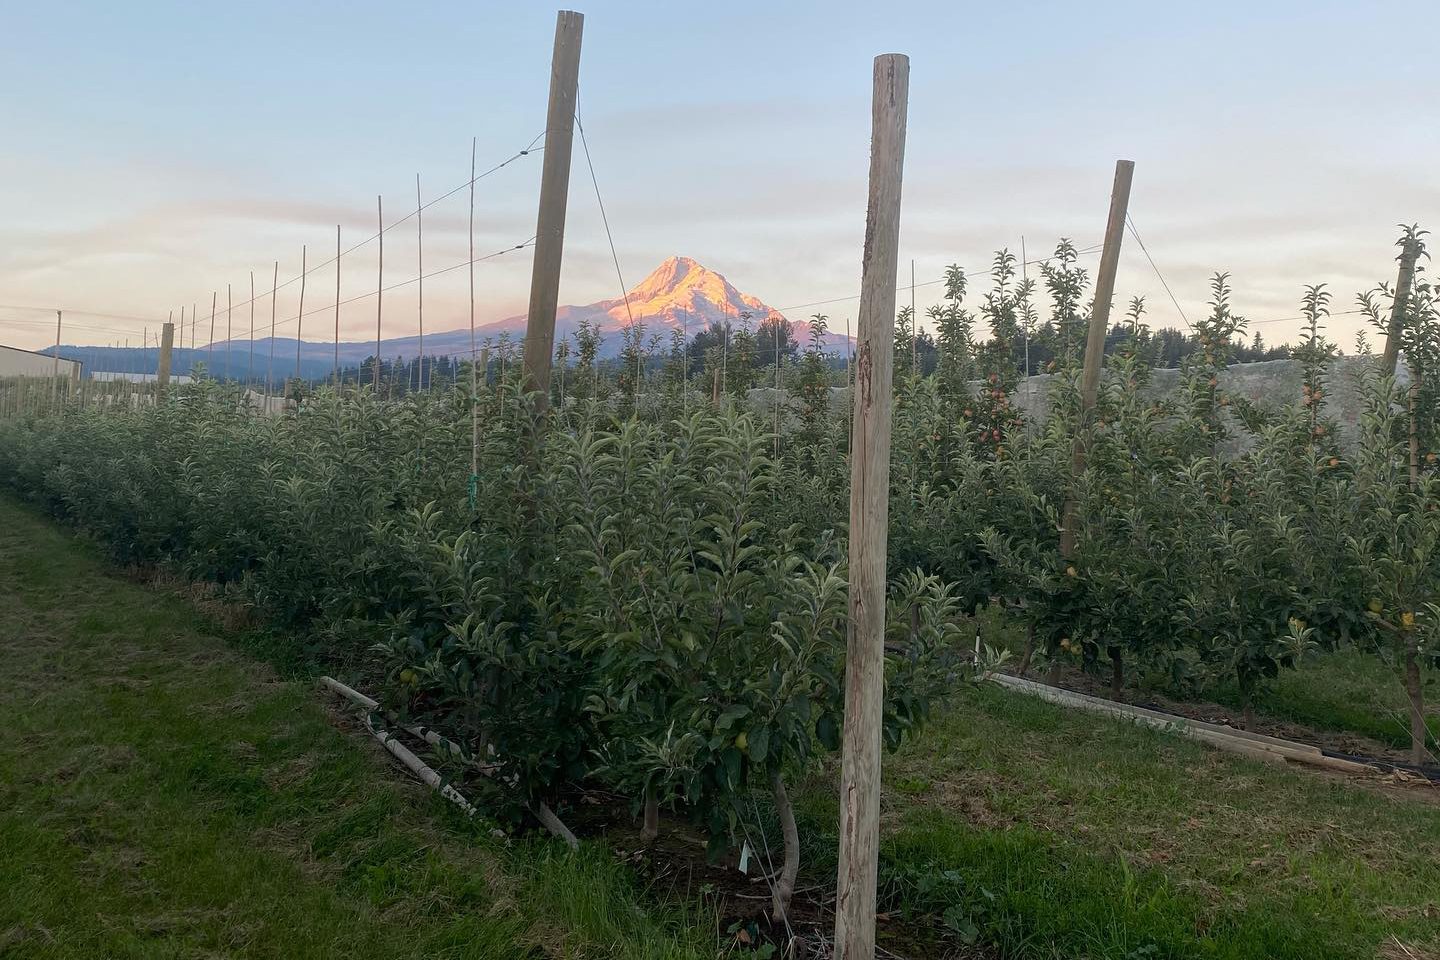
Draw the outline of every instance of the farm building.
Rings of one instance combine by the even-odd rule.
[[[49,377],[54,375],[56,368],[56,360],[53,356],[9,346],[0,345],[0,377],[26,376],[31,377]],[[61,358],[59,362],[59,369],[62,375],[67,375],[73,380],[79,380],[83,368],[80,361]]]

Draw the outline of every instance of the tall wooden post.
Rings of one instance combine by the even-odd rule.
[[[851,473],[849,563],[849,625],[840,799],[840,837],[835,942],[835,960],[870,960],[874,954],[881,760],[893,350],[901,191],[908,97],[909,60],[901,54],[877,56],[873,66],[872,141],[866,233],[864,243],[854,415],[854,454]]]
[[[1086,453],[1082,435],[1097,399],[1098,388],[1104,363],[1104,344],[1107,332],[1134,168],[1133,161],[1119,160],[1116,164],[1110,207],[1088,331],[1081,382],[1081,407],[1072,449],[1072,480],[1077,483],[1086,469]],[[1060,549],[1063,558],[1070,559],[1076,543],[1078,520],[1078,506],[1073,495],[1065,501]]]
[[[60,360],[59,351],[61,346],[63,315],[62,310],[56,309],[57,323],[52,376],[52,404],[58,398],[60,381],[59,368]]]
[[[1382,359],[1382,375],[1393,378],[1396,372],[1406,310],[1410,298],[1416,263],[1422,248],[1419,240],[1407,233],[1401,242],[1402,247],[1394,299],[1390,316],[1385,347]]]
[[[169,384],[172,366],[172,356],[175,334],[175,327],[173,322],[167,321],[163,324],[157,370],[157,383],[159,390],[163,391]]]
[[[537,393],[536,408],[542,412],[548,408],[550,379],[562,254],[584,15],[571,11],[558,12],[553,52],[539,207],[523,357],[527,387]]]
[[[213,352],[215,329],[215,325],[218,303],[218,290],[212,293],[212,313],[210,321],[210,327],[209,340],[207,346],[207,357],[206,361],[208,369],[209,378],[214,379],[213,362]]]

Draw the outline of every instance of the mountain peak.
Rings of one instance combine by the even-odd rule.
[[[703,325],[728,318],[733,320],[746,313],[757,319],[763,319],[776,312],[758,299],[741,293],[720,274],[707,268],[693,258],[675,255],[664,260],[643,280],[629,291],[626,298],[605,303],[606,313],[620,325],[628,325],[632,316],[638,322],[668,326]]]
[[[643,280],[627,293],[632,300],[650,300],[657,296],[672,293],[683,288],[703,287],[708,286],[715,290],[728,286],[723,277],[709,270],[692,258],[677,255],[666,258]]]

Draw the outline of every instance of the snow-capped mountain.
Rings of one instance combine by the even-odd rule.
[[[713,322],[749,323],[754,327],[781,314],[756,297],[741,292],[720,274],[689,257],[670,256],[624,296],[585,305],[562,305],[557,311],[555,340],[572,337],[586,319],[603,335],[600,353],[604,358],[618,354],[622,346],[621,331],[633,322],[645,325],[647,336],[658,333],[667,337],[670,330],[683,329],[695,334]],[[87,371],[153,371],[156,351],[107,347],[63,346],[60,355],[82,360]],[[195,362],[211,361],[212,375],[245,377],[250,349],[249,340],[235,340],[227,351],[217,343],[212,360],[206,347],[175,350],[174,370],[185,371]],[[425,333],[425,356],[466,356],[470,348],[470,333],[468,327]],[[333,341],[315,340],[300,343],[303,374],[321,378],[331,371],[336,350]],[[477,341],[493,343],[504,333],[517,343],[525,336],[526,316],[518,315],[476,326]],[[341,363],[352,367],[375,353],[375,341],[341,341],[339,351]],[[383,356],[415,358],[421,346],[417,335],[382,340]],[[297,341],[276,337],[273,347],[281,376],[292,373]],[[791,321],[795,342],[807,343],[809,332],[803,321]],[[270,337],[255,340],[255,357],[268,357],[272,348]],[[834,348],[845,343],[845,336],[831,332],[825,341]],[[224,362],[227,355],[231,358],[228,371]]]

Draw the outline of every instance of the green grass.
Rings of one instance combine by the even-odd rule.
[[[1409,708],[1399,670],[1386,656],[1349,648],[1309,655],[1301,664],[1262,684],[1254,699],[1255,710],[1262,716],[1309,727],[1320,732],[1354,734],[1402,751],[1410,747]],[[1017,659],[1023,647],[1023,629],[1000,608],[992,606],[980,611],[985,642],[1010,651]],[[1440,676],[1433,670],[1424,673],[1428,725],[1431,731],[1432,751],[1440,755]],[[1237,685],[1227,678],[1194,693],[1199,697],[1240,711],[1244,703]],[[1141,678],[1139,686],[1181,701],[1187,697],[1161,677]]]
[[[1377,655],[1350,649],[1312,656],[1293,670],[1286,671],[1262,688],[1256,700],[1256,710],[1266,715],[1324,731],[1354,733],[1400,750],[1410,748],[1409,709],[1399,670]],[[1440,743],[1440,687],[1434,671],[1426,671],[1427,720],[1431,735],[1433,752]],[[1226,683],[1204,692],[1207,697],[1238,709],[1242,701],[1237,685]]]
[[[550,841],[497,842],[424,788],[408,782],[375,743],[336,726],[314,688],[239,653],[190,603],[109,574],[86,547],[10,503],[0,499],[0,869],[0,955],[7,958],[334,957],[603,957],[684,958],[715,955],[715,920],[701,908],[658,907],[605,850],[588,848],[575,856]]]
[[[972,928],[1012,957],[1373,958],[1389,936],[1434,951],[1440,943],[1440,804],[1420,791],[1389,792],[1295,769],[1279,768],[1224,754],[1158,731],[1063,708],[987,684],[962,693],[929,730],[889,762],[886,770],[887,890],[894,905],[950,916],[957,928]],[[823,823],[831,816],[823,803],[808,810]]]
[[[701,903],[660,902],[605,850],[589,844],[576,856],[546,839],[502,843],[398,771],[377,746],[333,718],[283,636],[226,634],[181,598],[116,577],[83,544],[0,498],[0,872],[0,957],[714,957],[721,939],[714,913]],[[1260,765],[1150,730],[1078,713],[984,684],[963,689],[920,738],[886,760],[881,877],[884,942],[909,958],[947,955],[966,938],[1005,958],[1374,959],[1389,936],[1418,951],[1440,949],[1440,806],[1413,791],[1384,792],[1312,773]],[[833,767],[799,793],[806,885],[833,883],[836,815]],[[922,921],[894,935],[904,916]]]

